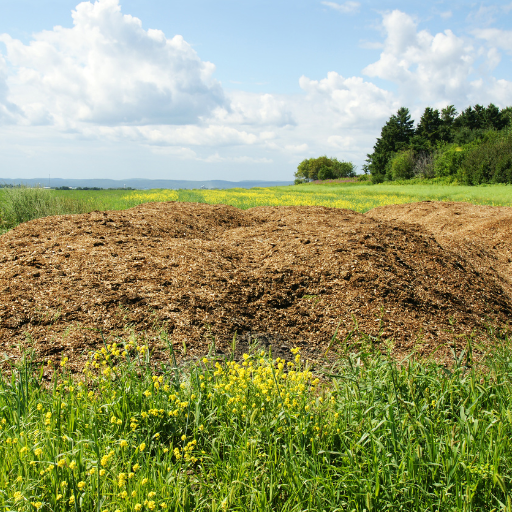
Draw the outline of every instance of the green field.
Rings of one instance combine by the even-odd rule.
[[[305,184],[293,186],[265,188],[214,190],[180,190],[176,191],[164,190],[132,191],[61,191],[55,192],[62,197],[68,197],[88,202],[96,209],[126,209],[141,203],[151,201],[177,200],[183,202],[198,202],[214,204],[228,204],[244,209],[257,206],[300,205],[317,205],[346,208],[360,212],[364,212],[378,206],[413,202],[427,200],[452,201],[464,201],[473,203],[500,206],[512,206],[512,185],[464,186],[428,184],[424,185],[420,184],[403,185],[394,183],[377,185],[340,183],[342,184]]]
[[[51,191],[39,189],[0,189],[0,216],[4,230],[31,219],[51,215],[70,213],[79,213],[97,210],[123,210],[143,203],[161,201],[197,202],[213,204],[227,204],[243,209],[259,206],[281,206],[318,205],[330,207],[345,208],[360,212],[364,212],[379,206],[416,202],[426,200],[449,201],[462,201],[485,205],[504,206],[512,206],[512,185],[463,186],[437,183],[395,183],[372,185],[368,183],[352,183],[305,184],[285,187],[213,190],[111,190],[89,191],[76,190],[64,191]]]

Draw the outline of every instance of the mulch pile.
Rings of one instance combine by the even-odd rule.
[[[477,207],[463,203],[424,203],[378,208],[367,214],[321,207],[259,207],[244,211],[228,206],[184,203],[150,203],[127,210],[52,217],[28,222],[0,237],[0,353],[14,359],[31,346],[40,360],[67,358],[78,369],[92,349],[119,336],[126,340],[130,331],[147,340],[160,358],[169,358],[159,332],[166,329],[178,357],[196,357],[207,353],[214,338],[217,350],[229,352],[236,332],[240,351],[257,339],[283,357],[297,344],[313,360],[326,351],[339,324],[337,340],[344,340],[356,328],[385,348],[384,338],[394,338],[393,351],[398,357],[414,351],[425,356],[435,353],[438,359],[447,358],[455,338],[460,348],[466,343],[460,335],[484,331],[487,324],[506,328],[512,317],[512,208]]]

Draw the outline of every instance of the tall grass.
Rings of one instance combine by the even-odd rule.
[[[67,197],[55,195],[53,191],[38,187],[30,188],[32,187],[19,186],[21,187],[4,188],[0,197],[0,219],[1,223],[0,228],[4,230],[12,228],[19,224],[38,218],[54,215],[83,213],[94,209],[87,199]]]
[[[319,377],[312,374],[296,349],[292,361],[274,360],[264,353],[247,354],[240,362],[207,357],[186,369],[179,369],[171,359],[168,364],[152,365],[147,348],[133,341],[110,344],[94,355],[83,376],[66,372],[64,358],[50,385],[43,383],[42,369],[26,360],[0,381],[0,507],[4,510],[30,511],[204,511],[382,511],[469,511],[512,510],[512,352],[509,340],[501,341],[491,358],[472,368],[470,359],[458,358],[450,371],[436,364],[409,361],[401,366],[369,348],[340,359],[335,368]]]

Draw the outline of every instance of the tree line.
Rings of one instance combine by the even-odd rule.
[[[427,106],[416,128],[408,108],[402,107],[385,124],[363,168],[364,174],[371,174],[372,183],[421,177],[427,178],[448,177],[465,184],[498,183],[512,183],[512,107],[501,109],[491,103],[487,108],[480,105],[471,106],[458,113],[453,105],[448,106],[440,111]]]

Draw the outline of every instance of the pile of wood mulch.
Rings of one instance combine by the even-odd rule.
[[[214,341],[217,351],[230,352],[235,332],[242,349],[259,340],[284,357],[297,344],[312,359],[322,357],[338,327],[336,348],[365,339],[401,357],[414,351],[421,356],[450,357],[452,345],[462,348],[468,335],[483,333],[488,325],[509,328],[512,310],[512,208],[477,207],[469,204],[428,202],[380,208],[364,214],[346,210],[317,207],[259,207],[244,211],[229,206],[169,202],[145,204],[128,210],[50,217],[28,222],[0,237],[0,358],[14,359],[31,347],[39,360],[67,358],[78,370],[93,349],[113,339],[134,336],[149,342],[158,358],[169,358],[162,332],[167,332],[178,358],[205,355]]]

